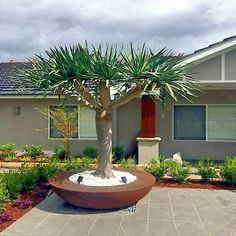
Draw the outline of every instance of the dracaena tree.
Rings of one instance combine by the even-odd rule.
[[[149,94],[153,99],[158,100],[164,105],[170,99],[177,100],[178,96],[188,99],[189,96],[193,96],[193,92],[196,88],[196,84],[194,80],[188,72],[189,65],[182,63],[182,55],[175,56],[169,51],[163,48],[159,53],[154,53],[145,44],[140,48],[135,48],[131,45],[125,50],[116,46],[96,47],[78,44],[78,45],[66,47],[55,47],[45,52],[45,56],[38,54],[29,59],[28,67],[20,72],[23,85],[28,84],[35,86],[46,91],[50,91],[58,95],[68,101],[78,103],[82,106],[87,107],[96,111],[96,127],[99,157],[98,166],[95,172],[95,176],[106,177],[113,177],[111,164],[112,150],[112,110],[115,108],[127,103],[133,99],[140,97],[142,93]]]

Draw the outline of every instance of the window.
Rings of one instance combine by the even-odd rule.
[[[96,134],[95,117],[95,111],[87,108],[81,108],[80,111],[80,128],[79,132],[80,134],[80,138],[96,138]]]
[[[174,139],[177,140],[221,140],[223,141],[232,140],[236,141],[236,105],[198,105],[194,106],[190,105],[175,105],[174,108]]]
[[[209,105],[208,108],[208,139],[211,140],[236,140],[236,106],[232,105]]]
[[[95,111],[85,108],[80,108],[79,106],[69,105],[68,105],[63,108],[66,113],[73,112],[77,113],[75,123],[76,123],[78,128],[77,132],[73,134],[73,138],[76,139],[96,139],[96,135],[95,116]],[[61,132],[57,129],[55,127],[52,119],[49,119],[49,138],[62,138],[62,136]],[[58,106],[49,106],[49,110],[54,110],[58,109]]]
[[[205,127],[206,126],[205,121],[205,107],[203,106],[175,106],[174,109],[174,139],[181,140],[204,140],[206,136]]]

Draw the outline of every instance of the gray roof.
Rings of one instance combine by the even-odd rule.
[[[26,67],[28,63],[24,62],[15,62],[11,61],[9,62],[0,62],[0,95],[41,95],[45,94],[44,91],[41,91],[33,86],[27,86],[27,87],[24,91],[20,91],[19,86],[20,88],[20,79],[18,75],[17,77],[18,69],[22,69]]]
[[[201,48],[195,51],[194,52],[187,55],[185,56],[187,57],[191,56],[197,53],[211,48],[225,43],[232,40],[236,39],[236,35],[230,37],[223,39],[223,40],[209,45],[209,46]]]
[[[48,94],[46,95],[51,95],[53,94],[49,92],[45,93],[45,91],[40,89],[33,86],[27,86],[24,90],[24,91],[20,90],[20,79],[18,75],[17,74],[19,69],[27,68],[26,67],[30,64],[26,62],[18,62],[10,61],[8,62],[0,62],[0,95],[9,95],[7,96],[14,95],[43,95]],[[96,91],[95,90],[95,85],[94,85],[90,83],[85,83],[85,86],[92,92]]]

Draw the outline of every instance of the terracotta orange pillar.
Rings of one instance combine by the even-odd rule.
[[[155,128],[156,124],[154,123],[156,122],[155,115],[155,102],[147,95],[143,95],[141,99],[141,137],[144,138],[154,138],[156,129]]]
[[[141,101],[141,128],[140,137],[137,137],[138,147],[138,163],[141,164],[145,164],[149,163],[152,158],[158,158],[159,156],[159,142],[161,141],[160,137],[155,137],[156,131],[156,119],[155,115],[156,105],[154,101],[147,95],[143,95]]]

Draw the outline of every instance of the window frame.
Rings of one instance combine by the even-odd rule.
[[[232,142],[236,142],[236,137],[235,140],[216,139],[209,139],[208,136],[208,107],[211,106],[235,106],[236,109],[236,104],[173,104],[172,107],[172,141],[181,142],[186,142],[184,141],[191,142],[227,142],[231,143]],[[174,123],[175,125],[174,116],[174,107],[176,106],[205,106],[205,116],[206,128],[205,132],[206,136],[206,139],[202,140],[192,139],[187,139],[183,140],[179,139],[175,139],[174,134]]]
[[[89,138],[90,137],[84,138],[82,137],[81,139],[80,134],[80,129],[81,121],[80,123],[81,117],[81,110],[84,109],[88,109],[89,111],[89,108],[83,107],[79,106],[81,105],[71,104],[66,104],[63,106],[70,106],[77,107],[78,111],[78,118],[77,116],[78,122],[78,136],[77,138],[73,138],[70,140],[97,140],[97,137],[93,137]],[[49,113],[50,111],[50,107],[59,106],[59,104],[51,104],[47,106],[48,114],[47,121],[48,129],[47,136],[48,134],[48,140],[61,140],[64,138],[58,138],[50,137],[50,117]]]

